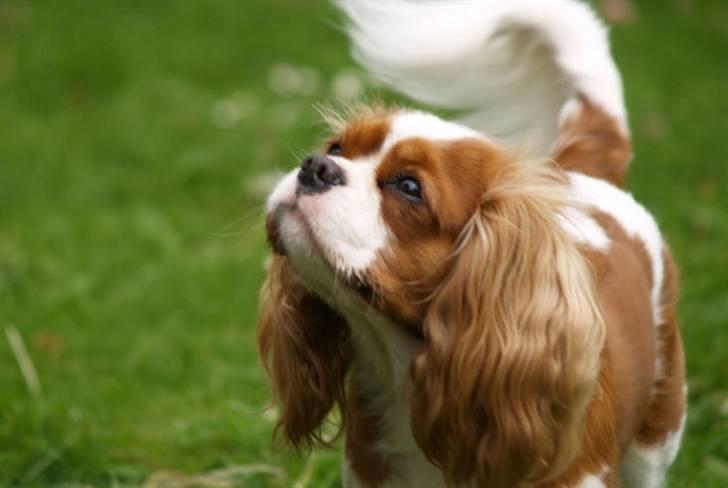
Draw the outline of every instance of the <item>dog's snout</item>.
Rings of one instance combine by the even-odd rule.
[[[319,193],[324,192],[336,185],[344,185],[345,181],[344,174],[342,170],[333,159],[321,154],[316,154],[308,157],[302,162],[298,177],[299,188],[306,193]]]

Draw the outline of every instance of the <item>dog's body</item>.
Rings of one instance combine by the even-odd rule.
[[[598,276],[599,303],[606,320],[607,342],[603,357],[620,357],[619,362],[612,362],[609,381],[602,385],[587,410],[588,426],[583,451],[565,478],[538,486],[567,486],[593,488],[620,486],[617,479],[621,475],[625,487],[661,487],[665,471],[677,454],[684,425],[684,382],[680,344],[674,313],[676,279],[675,270],[654,221],[630,195],[602,181],[575,172],[569,174],[569,181],[579,200],[595,208],[595,220],[576,220],[571,230],[575,239],[581,243]],[[359,439],[375,428],[381,433],[372,452],[361,452],[349,447],[343,486],[361,487],[374,485],[412,487],[444,487],[445,483],[441,473],[427,459],[414,440],[410,428],[408,393],[411,388],[408,377],[410,357],[421,344],[393,332],[391,325],[373,320],[349,321],[356,347],[366,359],[351,371],[362,385],[353,380],[350,389],[368,391],[372,402],[387,406],[369,408],[382,413],[356,432],[356,422],[349,435]],[[391,361],[391,368],[376,373],[373,364],[387,364],[384,356],[401,359]],[[381,473],[391,473],[394,481],[386,482]],[[377,350],[377,344],[388,344],[388,350]],[[655,344],[658,338],[663,347],[658,351]],[[629,320],[623,317],[626,310],[631,315]]]
[[[341,407],[346,438],[345,486],[429,486],[658,487],[676,455],[684,426],[686,403],[682,350],[675,313],[677,272],[653,218],[631,196],[620,189],[631,154],[620,79],[609,53],[606,34],[588,9],[572,0],[505,2],[350,1],[339,4],[351,20],[350,30],[361,63],[395,87],[422,101],[453,108],[473,107],[470,124],[481,132],[418,111],[369,109],[341,122],[324,155],[313,155],[281,182],[269,199],[268,233],[276,255],[263,294],[259,346],[281,407],[280,430],[295,447],[322,441],[319,426],[336,403]],[[554,160],[557,166],[525,161],[510,149],[515,142]]]

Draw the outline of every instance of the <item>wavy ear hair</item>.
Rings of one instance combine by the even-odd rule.
[[[295,448],[308,448],[329,443],[322,437],[320,426],[335,404],[340,406],[343,416],[345,395],[345,379],[351,355],[346,353],[348,330],[345,320],[319,298],[305,289],[295,276],[286,257],[275,255],[266,281],[261,291],[258,333],[258,351],[267,372],[271,378],[274,401],[280,408],[280,416],[275,433]]]
[[[431,461],[441,468],[450,482],[457,484],[475,480],[477,486],[517,486],[522,482],[546,481],[558,475],[575,458],[581,439],[586,407],[597,382],[599,359],[605,333],[589,266],[561,227],[566,191],[563,179],[555,169],[542,164],[509,163],[487,190],[481,204],[461,236],[450,272],[435,294],[424,320],[425,345],[412,362],[412,372],[415,386],[412,407],[412,426],[415,439]]]

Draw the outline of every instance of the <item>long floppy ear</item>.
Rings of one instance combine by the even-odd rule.
[[[417,442],[431,461],[440,467],[452,484],[474,481],[477,486],[517,486],[523,482],[537,482],[554,478],[574,459],[580,443],[586,407],[597,381],[600,353],[604,339],[604,325],[595,297],[593,279],[587,263],[561,227],[566,189],[558,171],[548,166],[508,163],[488,189],[477,212],[461,236],[450,272],[432,299],[424,323],[425,345],[412,362],[413,383],[412,428]]]
[[[274,401],[280,408],[280,416],[276,431],[286,442],[297,448],[309,448],[319,444],[328,444],[321,434],[321,424],[336,403],[344,413],[345,381],[350,355],[346,353],[348,330],[345,320],[318,297],[305,289],[295,276],[286,257],[275,255],[266,281],[261,291],[258,333],[258,351],[267,372],[271,378]]]

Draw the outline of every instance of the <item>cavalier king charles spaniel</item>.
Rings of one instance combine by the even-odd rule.
[[[258,346],[280,413],[278,437],[298,449],[331,443],[320,428],[336,406],[346,442],[343,481],[346,487],[633,487],[660,487],[680,445],[686,411],[684,358],[676,317],[677,271],[653,217],[621,187],[632,155],[620,75],[610,54],[606,29],[587,6],[575,0],[470,1],[336,0],[345,15],[356,58],[371,73],[400,92],[426,104],[466,112],[457,124],[415,109],[355,108],[344,116],[329,116],[336,134],[281,181],[267,200],[267,232],[274,256],[261,296]]]

